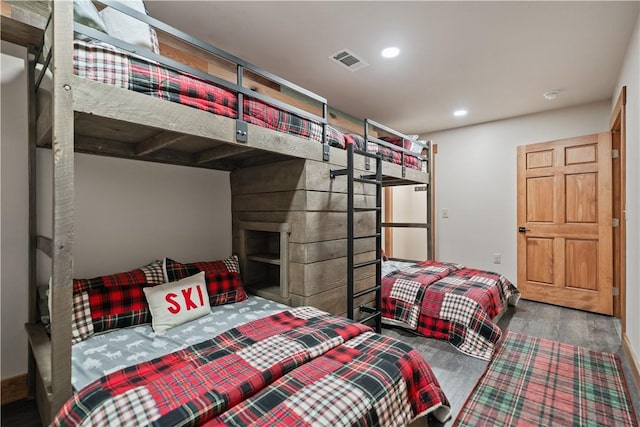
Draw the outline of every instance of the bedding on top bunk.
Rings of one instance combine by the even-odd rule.
[[[96,425],[174,425],[178,424],[201,425],[275,424],[292,425],[372,425],[407,424],[414,418],[431,413],[443,423],[450,417],[449,404],[430,368],[418,352],[402,342],[372,332],[370,327],[308,307],[297,307],[254,320],[172,353],[113,372],[95,381],[74,395],[63,407],[53,422],[54,426],[80,425],[87,422]],[[102,338],[105,346],[111,342],[113,331]],[[103,353],[106,349],[96,346],[93,351]],[[226,310],[220,305],[216,310]]]
[[[492,272],[469,268],[456,264],[428,260],[406,266],[395,264],[403,269],[388,272],[382,279],[382,323],[403,327],[425,336],[448,341],[463,353],[486,360],[490,359],[495,346],[503,332],[492,320],[502,313],[508,305],[516,305],[519,299],[520,293],[504,276]]]
[[[233,118],[237,118],[237,95],[231,91],[187,74],[180,73],[136,55],[125,52],[104,43],[79,40],[74,40],[74,73],[80,77],[137,92],[211,112],[217,115]],[[322,141],[322,125],[268,105],[248,96],[243,99],[243,120],[258,126],[320,142]],[[364,139],[357,134],[344,134],[331,126],[327,126],[327,143],[332,146],[343,148],[352,143],[359,149],[364,150]],[[402,158],[400,153],[374,143],[368,143],[368,152],[381,152],[383,160],[401,165]],[[406,155],[406,166],[420,171],[423,162],[415,156]]]

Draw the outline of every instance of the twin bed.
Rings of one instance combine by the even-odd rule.
[[[428,260],[416,263],[389,261],[383,266],[384,274],[382,281],[382,316],[384,324],[402,327],[423,336],[447,341],[465,354],[486,360],[490,359],[496,345],[502,336],[502,331],[497,325],[497,321],[509,305],[515,306],[521,294],[505,277],[497,273],[470,268],[457,264]]]
[[[131,272],[85,280],[72,280],[73,218],[73,151],[228,170],[265,161],[275,162],[293,156],[326,161],[333,151],[353,145],[363,151],[379,153],[394,183],[428,182],[428,158],[423,156],[424,147],[399,132],[379,138],[370,134],[366,120],[362,134],[344,132],[328,124],[326,100],[231,56],[223,56],[237,63],[237,83],[230,83],[184,67],[159,55],[152,33],[149,47],[139,48],[103,33],[85,19],[73,25],[73,6],[64,2],[55,4],[44,40],[54,42],[56,52],[44,43],[37,57],[45,66],[54,65],[51,105],[40,110],[31,143],[54,148],[54,238],[38,237],[33,222],[30,231],[36,246],[52,258],[51,314],[52,324],[50,341],[35,322],[28,327],[36,368],[35,392],[45,423],[57,413],[53,425],[144,425],[243,425],[247,424],[324,425],[374,425],[405,424],[431,414],[442,423],[450,417],[449,403],[425,360],[416,350],[394,339],[373,333],[367,326],[308,307],[291,308],[244,294],[236,260],[186,265],[155,263]],[[389,323],[407,327],[427,336],[447,339],[464,352],[487,359],[494,344],[501,334],[490,321],[516,293],[506,280],[456,266],[423,264],[386,276],[383,282],[383,310]],[[322,103],[319,117],[294,107],[281,109],[281,102],[242,86],[243,69],[263,74]],[[194,40],[139,11],[109,0],[102,3],[188,41]],[[429,324],[438,312],[454,311],[434,331]],[[165,306],[153,304],[149,293],[164,292]],[[446,302],[451,297],[475,306],[462,310]],[[173,307],[180,321],[164,318],[158,311]],[[92,1],[75,1],[93,16]],[[195,41],[209,53],[220,54],[219,50]],[[440,309],[428,302],[437,300],[442,295]],[[32,262],[31,281],[34,290],[35,268]],[[168,330],[160,331],[161,322],[168,322]],[[73,40],[73,32],[86,34]],[[36,74],[37,87],[44,75]],[[187,287],[170,289],[177,283]],[[189,279],[200,283],[181,283]]]
[[[171,260],[156,262],[132,271],[85,280],[74,280],[72,380],[76,392],[52,421],[55,426],[96,425],[403,425],[430,414],[443,423],[450,415],[449,404],[428,364],[416,350],[397,340],[374,333],[368,326],[309,307],[290,307],[255,296],[247,297],[241,282],[237,258],[231,257],[221,261],[181,264]],[[194,310],[199,303],[195,293],[185,292],[184,284],[202,286],[206,311],[186,321],[172,303],[184,296]],[[149,296],[151,291],[166,295],[166,303],[156,308]],[[158,319],[170,325],[165,330]],[[141,294],[147,295],[147,305]]]

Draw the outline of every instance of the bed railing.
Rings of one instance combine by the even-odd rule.
[[[422,162],[424,171],[428,173],[431,155],[430,151],[431,149],[430,144],[412,140],[412,138],[389,127],[370,119],[364,119],[364,131],[365,151],[368,151],[368,144],[372,142],[390,149],[401,154],[402,178],[406,177],[406,161],[407,155],[418,158]],[[414,153],[403,146],[399,146],[379,138],[370,136],[369,132],[371,127],[377,128],[387,134],[401,138],[404,144],[405,140],[422,147],[421,154]],[[365,159],[365,168],[370,169],[370,160],[367,156]],[[423,156],[422,152],[426,153]]]
[[[326,99],[304,88],[207,43],[189,35],[178,29],[116,1],[108,0],[95,0],[96,3],[109,7],[147,24],[153,28],[166,34],[199,50],[204,54],[213,56],[233,64],[236,68],[236,81],[232,82],[190,66],[178,61],[126,42],[90,27],[77,22],[72,23],[74,32],[82,34],[92,39],[106,43],[122,50],[127,51],[151,61],[155,61],[176,71],[192,75],[207,82],[229,89],[237,94],[238,108],[236,142],[247,142],[247,133],[243,118],[243,97],[250,97],[305,119],[322,125],[322,143],[326,145],[328,107]],[[243,82],[246,71],[264,78],[273,83],[290,90],[299,96],[320,105],[321,115],[315,114],[272,97],[260,93],[244,86]],[[45,40],[37,62],[43,61],[45,70],[50,65],[52,49],[48,48],[47,36],[52,26],[50,17],[45,32]],[[38,87],[44,75],[44,71],[36,75],[36,87]]]

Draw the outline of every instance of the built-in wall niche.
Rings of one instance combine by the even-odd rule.
[[[289,241],[290,227],[288,223],[255,222],[240,222],[240,254],[241,270],[244,284],[248,292],[257,295],[286,304],[291,306],[291,300],[289,294]]]

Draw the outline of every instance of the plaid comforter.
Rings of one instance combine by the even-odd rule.
[[[448,341],[465,354],[489,360],[502,333],[500,329],[492,320],[501,313],[507,304],[516,305],[519,298],[519,292],[504,276],[486,271],[468,268],[457,264],[444,263],[428,260],[389,274],[382,279],[382,307],[383,323],[405,327],[427,337]]]
[[[388,147],[377,144],[374,142],[369,142],[367,145],[367,151],[371,153],[380,153],[383,160],[396,164],[401,165],[403,164],[402,153],[394,150]],[[346,145],[353,144],[360,150],[364,150],[365,143],[362,136],[355,134],[345,134],[344,137]],[[421,170],[422,168],[422,161],[417,157],[413,155],[404,153],[404,164],[407,168]]]
[[[234,92],[193,76],[174,71],[157,63],[151,62],[141,57],[129,54],[104,43],[74,40],[74,73],[80,77],[200,109],[219,115],[232,118],[238,118],[237,96]],[[243,101],[243,120],[262,127],[316,141],[322,142],[322,125],[302,118],[271,106],[251,97],[245,97]],[[343,149],[354,140],[349,137],[363,138],[356,135],[346,135],[331,126],[327,126],[326,140],[329,145]],[[401,154],[386,147],[379,147],[375,144],[370,144],[369,151],[382,153],[382,159],[401,165]],[[407,168],[421,169],[421,162],[415,156],[407,155],[405,161]]]
[[[115,372],[96,381],[73,396],[64,406],[53,422],[53,426],[102,425],[219,425],[255,422],[268,425],[373,425],[408,422],[416,417],[431,413],[443,422],[450,416],[449,405],[429,367],[416,350],[400,342],[371,332],[369,327],[307,307],[299,307],[251,322],[230,330],[214,338],[156,359]]]

